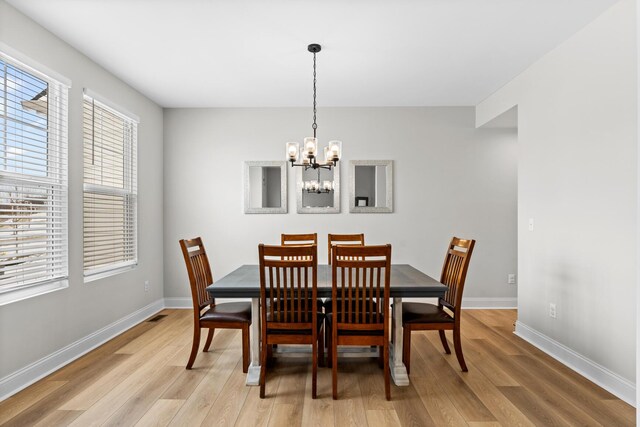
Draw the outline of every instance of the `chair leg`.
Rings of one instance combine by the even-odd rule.
[[[338,395],[337,390],[337,347],[336,342],[338,341],[333,339],[336,337],[332,337],[331,341],[331,356],[332,378],[332,396],[333,400],[337,400]]]
[[[245,324],[242,329],[242,353],[243,369],[243,373],[248,373],[250,351],[249,348],[249,325]]]
[[[261,365],[259,381],[260,387],[260,399],[265,397],[266,370],[267,356],[267,349],[268,345],[266,343],[266,337],[263,337],[263,342],[261,354]]]
[[[312,399],[316,399],[317,395],[317,381],[318,359],[318,341],[316,338],[312,344]]]
[[[446,354],[451,354],[450,348],[449,348],[445,333],[445,330],[439,330],[439,335]]]
[[[213,338],[214,336],[215,328],[209,328],[208,334],[205,345],[203,351],[204,352],[208,352]]]
[[[378,365],[380,369],[383,369],[384,367],[384,354],[383,356],[384,351],[383,346],[374,346],[372,347],[377,348],[378,352]]]
[[[385,388],[385,392],[386,400],[391,400],[390,389],[390,378],[389,355],[389,347],[388,343],[385,343],[384,348],[384,374]]]
[[[454,345],[457,358],[463,372],[468,372],[468,370],[464,359],[461,345],[460,328],[458,327],[453,330],[454,340]]]
[[[406,367],[407,375],[411,374],[410,373],[410,361],[411,339],[411,329],[405,326],[403,329],[403,342],[402,357],[403,363]]]
[[[330,333],[326,335],[327,359],[326,366],[329,368],[333,367],[332,366],[332,338]]]
[[[267,346],[267,363],[269,367],[272,367],[274,362],[273,359],[273,350],[275,346],[274,345],[271,345]]]
[[[318,339],[319,343],[318,344],[318,352],[317,350],[319,362],[319,366],[324,367],[325,365],[325,361],[324,354],[325,350],[324,343],[324,327],[323,327],[320,332]]]
[[[194,331],[192,348],[188,363],[187,364],[186,369],[191,369],[195,361],[199,346],[200,342],[200,326],[201,325],[198,324],[194,325]]]

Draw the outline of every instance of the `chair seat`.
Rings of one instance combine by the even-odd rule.
[[[212,321],[213,322],[246,322],[251,323],[251,306],[250,302],[233,302],[229,303],[223,303],[215,305],[201,315],[200,320],[202,322]]]
[[[403,302],[402,305],[402,310],[403,324],[420,323],[454,323],[454,318],[442,308],[430,303]]]
[[[339,329],[338,331],[338,335],[364,336],[383,336],[385,331],[381,329],[361,330]],[[331,325],[333,316],[332,312],[326,315],[327,329],[330,333],[331,329]],[[381,317],[380,322],[383,323],[383,317]]]

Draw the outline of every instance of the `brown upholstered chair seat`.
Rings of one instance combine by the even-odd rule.
[[[213,321],[218,322],[247,322],[251,323],[251,306],[250,302],[232,302],[228,303],[223,303],[217,304],[202,314],[200,318],[201,322]]]
[[[403,323],[454,323],[454,318],[442,308],[430,303],[425,303],[403,302],[402,307]]]

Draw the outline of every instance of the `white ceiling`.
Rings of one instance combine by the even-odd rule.
[[[161,105],[167,107],[309,106],[311,102],[312,56],[306,49],[309,43],[321,43],[324,49],[318,55],[318,102],[320,106],[442,106],[475,105],[516,76],[532,63],[591,21],[618,0],[327,0],[321,1],[297,0],[6,0],[12,5]]]

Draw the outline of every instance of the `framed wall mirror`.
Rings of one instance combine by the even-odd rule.
[[[352,160],[350,163],[350,191],[349,200],[351,213],[393,213],[393,160]]]
[[[331,169],[311,169],[305,170],[301,167],[297,167],[296,189],[297,209],[298,213],[340,213],[340,163]]]
[[[287,161],[246,161],[244,164],[244,212],[247,214],[274,214],[287,213]]]

